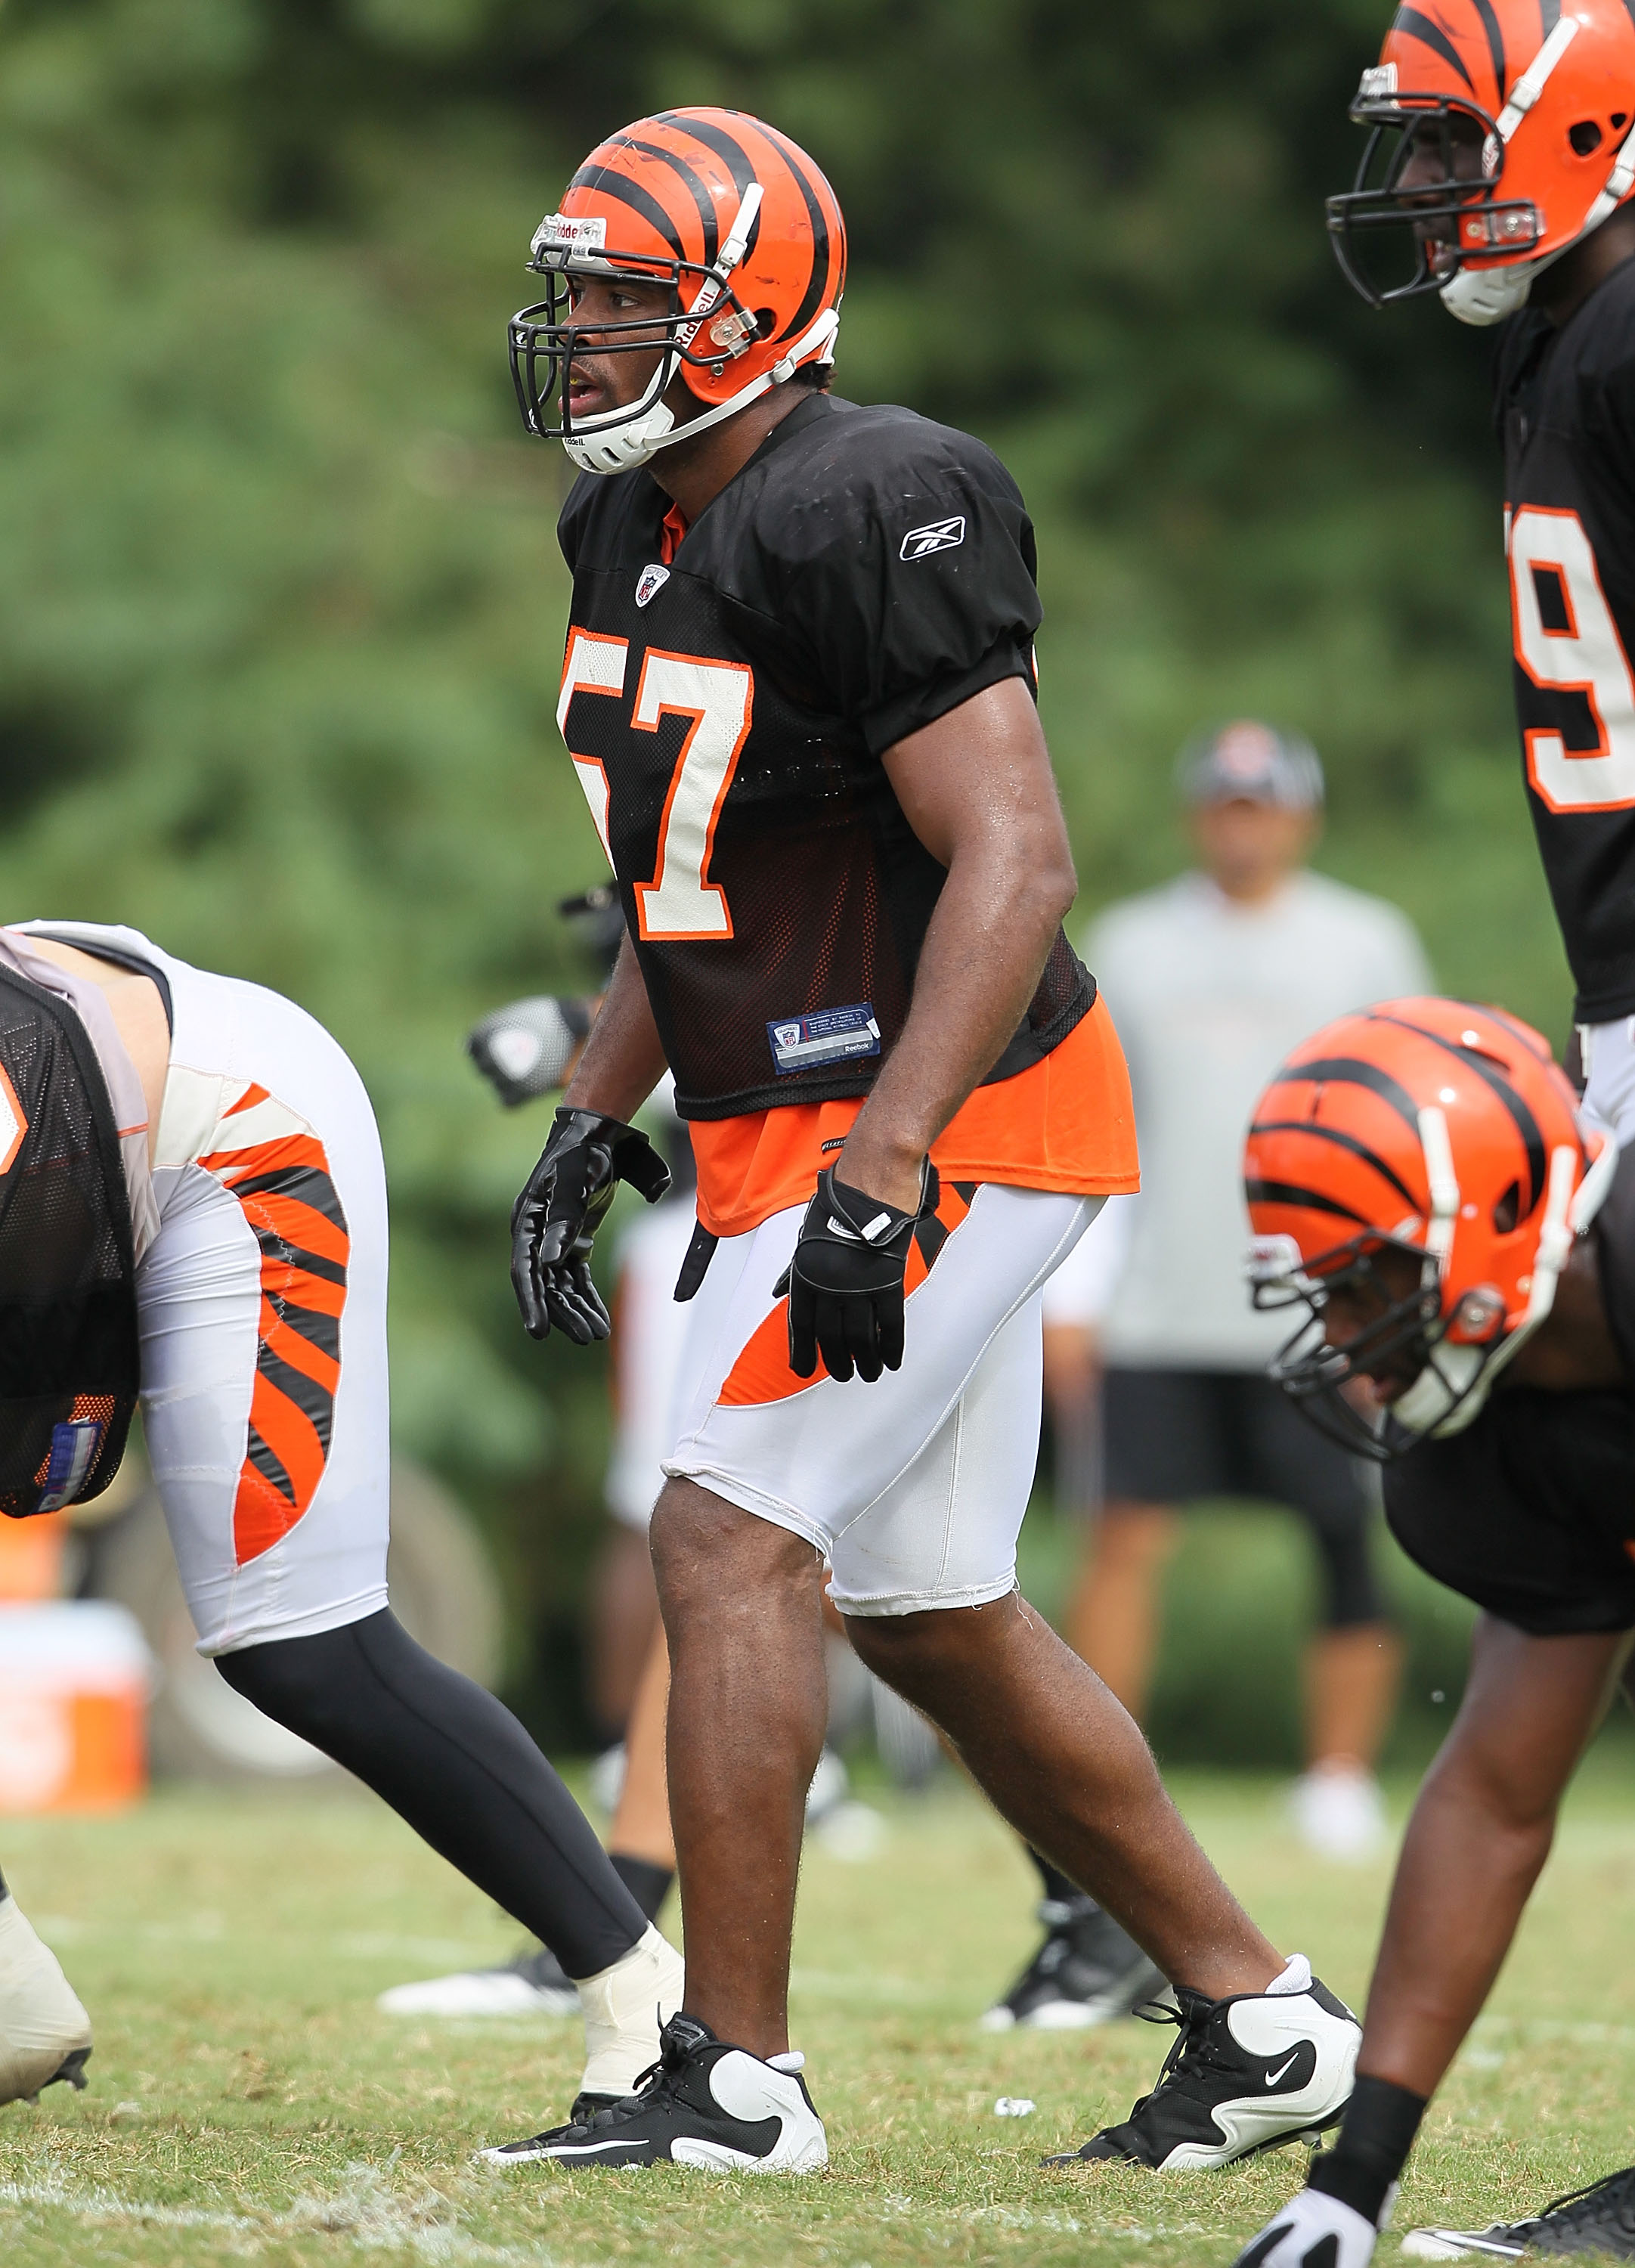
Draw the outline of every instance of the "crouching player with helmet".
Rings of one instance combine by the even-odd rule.
[[[1250,1263],[1256,1303],[1300,1310],[1300,1326],[1272,1366],[1285,1390],[1315,1420],[1381,1462],[1390,1528],[1418,1564],[1480,1607],[1463,1705],[1418,1796],[1402,1849],[1366,2013],[1356,2090],[1334,2146],[1315,2161],[1307,2187],[1241,2257],[1241,2268],[1361,2268],[1371,2257],[1425,2109],[1486,1999],[1550,1848],[1561,1793],[1628,1665],[1635,1615],[1635,1159],[1576,1115],[1572,1091],[1539,1035],[1510,1017],[1439,998],[1396,1001],[1329,1027],[1297,1050],[1260,1101],[1247,1144],[1245,1184],[1256,1238]],[[1604,2253],[1635,2259],[1635,2168],[1519,2223],[1479,2233],[1423,2232],[1408,2249],[1432,2257]]]
[[[260,987],[189,968],[129,929],[54,922],[0,930],[0,1513],[21,1519],[94,1497],[114,1475],[136,1403],[200,1646],[236,1690],[365,1780],[444,1857],[554,1950],[580,1989],[588,2034],[581,2107],[622,2095],[657,2052],[659,2011],[678,2005],[681,1960],[649,1925],[550,1765],[500,1702],[419,1648],[387,1607],[387,1191],[378,1134],[362,1080],[335,1040],[297,1005]],[[0,1881],[0,2103],[83,2073],[91,2027],[62,1973]]]

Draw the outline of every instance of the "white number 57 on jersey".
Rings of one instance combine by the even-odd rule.
[[[1529,780],[1546,806],[1555,814],[1605,810],[1635,805],[1635,681],[1600,581],[1593,549],[1577,514],[1572,511],[1528,505],[1518,510],[1511,523],[1508,545],[1516,659],[1536,686],[1583,695],[1598,735],[1594,748],[1571,752],[1560,730],[1534,726],[1524,731]],[[1545,622],[1545,598],[1561,597]]]
[[[650,941],[732,938],[734,928],[724,890],[707,879],[717,821],[751,724],[754,680],[748,666],[650,651],[645,653],[630,720],[632,729],[652,733],[667,715],[690,718],[674,767],[659,829],[653,878],[634,884],[640,937]],[[629,641],[574,629],[569,640],[557,715],[565,739],[569,709],[577,693],[623,696]],[[610,865],[609,784],[602,763],[569,749]]]

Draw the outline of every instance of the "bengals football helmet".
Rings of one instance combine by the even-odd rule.
[[[838,202],[821,170],[792,141],[745,113],[703,107],[665,112],[636,122],[595,148],[534,234],[529,266],[547,280],[547,298],[512,316],[509,334],[511,365],[524,423],[533,435],[560,439],[579,469],[610,475],[645,462],[659,450],[729,417],[809,362],[832,363],[846,267],[846,231]],[[579,419],[571,414],[570,370],[575,354],[650,354],[661,348],[657,366],[635,402]],[[668,313],[575,328],[576,279],[622,276],[668,288]],[[679,418],[665,397],[677,375],[699,408]],[[560,422],[549,422],[553,394]]]
[[[1574,1093],[1538,1032],[1503,1012],[1432,997],[1387,1003],[1329,1025],[1294,1051],[1260,1100],[1246,1143],[1244,1183],[1255,1236],[1248,1269],[1255,1306],[1304,1309],[1300,1326],[1272,1364],[1271,1375],[1322,1429],[1381,1462],[1404,1452],[1419,1436],[1455,1434],[1474,1419],[1496,1377],[1549,1314],[1573,1235],[1587,1229],[1610,1182],[1617,1152],[1608,1137],[1580,1126]],[[1398,1390],[1382,1402],[1370,1388],[1374,1379],[1389,1380]]]
[[[1345,276],[1374,306],[1433,290],[1459,320],[1481,326],[1499,320],[1524,305],[1535,276],[1606,219],[1635,187],[1635,20],[1621,0],[1429,0],[1397,8],[1376,65],[1366,70],[1349,115],[1370,131],[1353,189],[1326,201],[1330,240]],[[1405,279],[1388,284],[1374,257],[1382,243],[1404,239],[1412,255]]]

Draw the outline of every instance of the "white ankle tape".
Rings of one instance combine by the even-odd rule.
[[[792,2073],[804,2070],[805,2061],[804,2052],[790,2051],[766,2058],[769,2067],[782,2073]]]

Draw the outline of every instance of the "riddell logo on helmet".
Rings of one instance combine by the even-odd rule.
[[[1396,96],[1398,85],[1397,66],[1394,61],[1365,69],[1361,75],[1357,99],[1364,101],[1388,99]]]
[[[600,252],[606,247],[608,223],[604,217],[571,217],[556,213],[546,216],[533,239],[532,250],[535,257],[547,249]]]
[[[14,1162],[27,1130],[27,1121],[12,1085],[4,1068],[0,1066],[0,1174],[6,1173]]]

